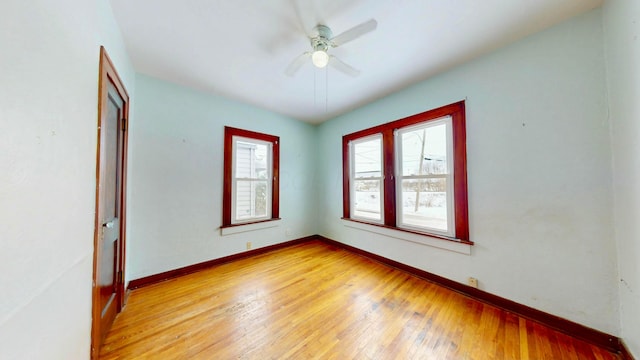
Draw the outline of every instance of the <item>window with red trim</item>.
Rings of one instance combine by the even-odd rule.
[[[273,220],[278,219],[279,215],[279,137],[225,126],[224,156],[223,227]]]
[[[343,215],[345,219],[467,243],[471,243],[469,239],[466,161],[465,102],[459,102],[343,136]]]

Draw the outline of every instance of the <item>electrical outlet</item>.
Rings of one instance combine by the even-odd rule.
[[[474,288],[478,288],[478,279],[477,279],[473,277],[469,277],[468,280],[468,284],[469,286]]]
[[[252,248],[252,244],[251,242],[247,242],[246,245],[246,249],[249,250]]]

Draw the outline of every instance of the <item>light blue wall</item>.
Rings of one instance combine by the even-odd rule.
[[[640,2],[633,0],[611,0],[604,3],[605,42],[609,101],[613,152],[613,171],[615,202],[615,233],[618,247],[620,304],[621,336],[636,358],[640,358],[640,222],[640,143]]]
[[[100,45],[105,45],[128,91],[134,91],[134,72],[107,0],[31,1],[9,0],[0,2],[0,130],[0,269],[2,292],[0,299],[0,359],[88,359],[90,355],[94,226],[95,213],[98,80]]]
[[[315,184],[316,164],[316,128],[308,124],[248,105],[165,82],[139,73],[136,78],[136,117],[130,128],[130,141],[135,150],[131,154],[129,175],[128,234],[130,250],[128,256],[133,259],[128,270],[130,280],[245,251],[247,242],[252,242],[253,249],[316,234],[318,229],[315,219],[317,213]],[[275,228],[221,236],[219,228],[222,220],[223,142],[225,125],[280,136],[280,215],[282,219]]]
[[[585,14],[345,115],[320,125],[318,135],[318,182],[320,197],[320,233],[327,237],[463,283],[471,276],[479,279],[480,289],[613,334],[619,333],[615,243],[613,238],[611,156],[607,115],[601,10]],[[348,227],[342,222],[341,137],[345,134],[465,99],[467,108],[467,140],[470,237],[475,243],[469,256]]]

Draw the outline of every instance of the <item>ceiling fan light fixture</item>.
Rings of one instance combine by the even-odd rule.
[[[358,76],[359,71],[332,55],[330,56],[327,52],[332,48],[341,46],[365,34],[375,30],[377,26],[377,20],[371,19],[354,27],[334,37],[332,31],[328,26],[320,24],[314,27],[312,32],[308,34],[311,47],[311,51],[306,51],[294,59],[285,70],[285,74],[292,77],[310,57],[314,66],[321,69],[326,67],[329,63],[338,70],[350,76]]]
[[[312,62],[316,67],[321,68],[322,68],[326,67],[329,61],[329,56],[326,51],[321,50],[317,50],[312,53]]]

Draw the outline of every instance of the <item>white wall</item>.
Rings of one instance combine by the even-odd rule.
[[[618,248],[620,312],[622,330],[621,336],[636,358],[640,358],[640,227],[638,221],[640,217],[640,38],[640,2],[632,0],[606,1],[604,9],[605,50],[607,69],[609,109],[609,116],[611,123],[611,139],[613,151],[613,182],[615,205],[615,232]]]
[[[316,146],[315,127],[277,114],[213,95],[200,92],[138,74],[136,81],[136,121],[131,123],[130,143],[136,151],[132,151],[129,174],[129,196],[128,238],[130,247],[128,255],[133,261],[128,269],[130,280],[246,251],[246,242],[252,242],[253,249],[316,234],[315,173]],[[257,231],[221,236],[219,228],[222,222],[223,152],[224,125],[280,136],[280,220],[277,227]]]
[[[477,277],[483,290],[612,334],[619,334],[615,244],[613,237],[611,168],[607,116],[601,11],[597,9],[479,59],[323,124],[319,128],[319,192],[326,195],[321,198],[320,231],[322,235],[463,283],[470,276]],[[475,243],[469,256],[346,227],[342,221],[341,144],[342,135],[464,99],[467,106],[467,140],[470,237]]]
[[[8,359],[81,359],[90,357],[91,290],[93,247],[97,120],[97,83],[100,45],[105,44],[127,87],[133,91],[133,70],[129,62],[107,1],[90,1],[76,0],[54,1],[36,0],[32,1],[10,0],[0,4],[0,265],[0,283],[3,290],[0,299],[0,357]]]

